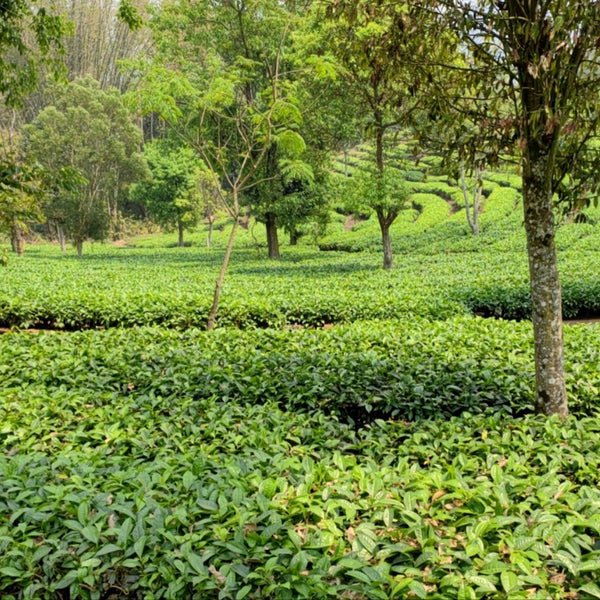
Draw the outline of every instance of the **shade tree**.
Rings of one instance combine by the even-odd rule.
[[[496,146],[496,156],[514,147],[521,164],[524,218],[529,266],[536,373],[536,408],[541,412],[565,417],[568,412],[564,371],[561,293],[555,241],[555,195],[576,171],[575,165],[590,151],[590,142],[597,134],[600,117],[600,100],[596,92],[600,79],[598,41],[600,37],[600,5],[595,2],[580,2],[573,0],[529,0],[477,1],[425,0],[418,3],[425,14],[435,15],[429,35],[448,30],[456,32],[465,62],[463,73],[468,80],[467,95],[439,85],[436,96],[458,114],[468,111],[472,119],[481,126],[488,144]],[[586,178],[585,197],[593,197],[600,184],[600,179]]]
[[[383,268],[388,269],[393,266],[393,260],[389,229],[397,215],[396,210],[388,210],[389,196],[384,195],[389,178],[385,152],[385,139],[408,122],[409,117],[419,105],[420,96],[415,94],[420,82],[420,58],[427,54],[432,55],[440,48],[439,40],[444,38],[422,37],[421,21],[428,16],[416,9],[414,3],[402,2],[392,3],[361,0],[341,0],[327,5],[324,15],[327,19],[328,36],[330,47],[340,66],[339,72],[361,103],[365,133],[374,145],[374,173],[369,188],[369,203],[375,209],[380,226],[384,251]],[[383,196],[376,200],[372,195],[380,192]]]

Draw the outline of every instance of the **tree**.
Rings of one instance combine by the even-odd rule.
[[[397,218],[401,210],[405,209],[410,191],[406,186],[401,172],[396,169],[389,168],[383,171],[375,168],[361,170],[357,175],[346,179],[345,189],[353,212],[364,213],[373,210],[377,216],[382,234],[384,262],[391,265],[392,261],[392,248],[390,236],[390,226]]]
[[[362,99],[364,111],[368,116],[366,127],[374,143],[375,153],[374,157],[377,174],[369,188],[371,201],[380,224],[384,253],[383,267],[388,270],[393,264],[392,250],[389,229],[397,215],[395,210],[387,211],[388,201],[386,195],[374,200],[370,194],[384,194],[387,168],[384,149],[386,135],[406,123],[409,115],[416,107],[414,92],[419,83],[416,58],[435,49],[432,38],[421,38],[418,20],[422,18],[421,13],[413,9],[413,3],[403,2],[393,3],[362,0],[341,0],[328,5],[329,35],[332,50],[342,65],[342,73],[357,95]]]
[[[66,234],[73,242],[80,257],[85,238],[102,239],[108,234],[110,218],[117,209],[118,198],[128,183],[147,175],[147,169],[138,148],[141,142],[139,130],[135,127],[123,105],[120,93],[116,90],[102,91],[98,83],[90,77],[67,85],[57,87],[55,91],[55,105],[46,107],[31,124],[25,127],[24,145],[26,154],[33,160],[39,161],[47,171],[57,174],[67,168],[79,174],[79,184],[69,189],[57,187],[46,207],[47,214]]]
[[[223,283],[236,236],[244,194],[265,179],[260,170],[270,148],[274,145],[293,159],[306,147],[297,130],[300,114],[292,98],[288,97],[280,75],[286,42],[293,17],[286,4],[262,0],[254,2],[223,0],[212,3],[190,3],[177,0],[160,6],[152,24],[157,30],[157,56],[151,65],[140,65],[143,74],[138,89],[131,95],[145,112],[157,112],[170,123],[173,131],[198,152],[212,175],[215,190],[219,190],[221,207],[229,214],[233,222],[220,271],[216,281],[212,305],[208,316],[207,329],[214,328]],[[262,42],[262,53],[256,56],[249,52],[251,38]],[[288,165],[292,171],[298,163],[292,161]]]
[[[62,51],[62,41],[67,29],[66,22],[54,13],[45,8],[43,2],[23,0],[4,0],[0,5],[0,91],[5,103],[12,106],[20,104],[24,95],[35,88],[38,78],[40,61],[48,62],[56,69],[61,67],[56,55]]]
[[[23,257],[24,236],[27,232],[31,223],[43,220],[40,206],[40,195],[38,183],[40,178],[40,171],[35,165],[31,166],[23,164],[11,156],[9,156],[0,160],[0,229],[10,232],[12,251]]]
[[[534,336],[537,397],[537,411],[566,417],[568,411],[564,374],[561,293],[555,242],[554,194],[565,180],[596,134],[600,117],[600,101],[596,92],[600,79],[598,47],[600,36],[600,3],[571,0],[538,0],[466,1],[436,0],[421,3],[421,8],[437,12],[437,27],[457,32],[467,65],[465,72],[469,79],[468,110],[486,128],[488,140],[495,140],[499,153],[506,148],[506,141],[516,141],[522,168],[524,220],[526,234],[533,310],[532,317]],[[456,91],[439,89],[439,98],[460,110],[465,108],[464,100]],[[600,185],[597,178],[592,187]]]
[[[160,139],[146,145],[144,155],[152,176],[151,180],[134,184],[130,191],[130,198],[147,206],[152,219],[166,228],[175,227],[178,233],[178,247],[184,247],[184,229],[196,226],[200,217],[202,206],[202,163],[191,148],[179,145],[169,140]]]
[[[67,30],[65,22],[59,17],[36,2],[21,0],[4,0],[0,5],[0,99],[5,105],[4,110],[13,116],[15,107],[21,106],[24,96],[37,86],[40,64],[44,62],[51,65],[53,72],[60,71],[60,62],[57,58],[62,50],[62,40]],[[30,221],[39,217],[39,195],[28,192],[29,185],[35,177],[34,173],[17,158],[18,150],[11,142],[15,139],[13,123],[0,128],[0,216],[5,227],[10,228],[13,250],[21,255],[23,251],[23,235]]]

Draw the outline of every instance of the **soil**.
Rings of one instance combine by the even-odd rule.
[[[357,218],[355,215],[348,215],[346,218],[344,225],[344,230],[347,231],[351,231],[355,225],[356,225],[364,221],[364,219]]]
[[[600,317],[596,317],[594,318],[571,319],[564,319],[563,322],[566,325],[570,325],[591,324],[600,323]]]

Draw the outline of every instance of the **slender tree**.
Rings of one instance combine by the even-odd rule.
[[[157,32],[157,56],[150,65],[141,65],[142,75],[139,88],[131,94],[132,101],[138,103],[143,112],[157,112],[170,123],[174,133],[186,140],[199,154],[212,175],[215,189],[220,195],[220,205],[231,217],[232,225],[223,260],[216,282],[212,306],[208,315],[207,328],[214,329],[224,278],[232,252],[241,214],[245,193],[272,176],[262,173],[261,169],[270,149],[275,145],[291,159],[285,165],[290,175],[298,171],[297,157],[306,147],[297,129],[301,116],[293,98],[289,97],[281,76],[287,40],[294,15],[285,3],[275,3],[265,0],[253,2],[223,0],[212,3],[191,3],[177,0],[160,6],[152,22]],[[259,56],[245,50],[256,46],[257,40],[261,40],[263,49]]]
[[[414,3],[404,2],[372,2],[365,0],[340,0],[329,4],[326,13],[329,23],[329,37],[331,49],[342,66],[341,73],[362,102],[365,118],[365,129],[369,133],[375,147],[374,162],[379,183],[368,187],[372,191],[384,194],[387,168],[385,150],[385,139],[388,134],[407,124],[410,114],[418,107],[415,91],[419,86],[419,71],[420,57],[437,50],[437,38],[426,38],[421,35],[421,21],[423,13],[415,9]],[[389,211],[388,199],[383,196],[371,202],[376,212],[381,231],[384,255],[383,262],[384,269],[392,268],[393,262],[390,228],[398,214],[395,210]]]

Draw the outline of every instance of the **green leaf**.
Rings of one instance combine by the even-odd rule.
[[[187,558],[189,562],[196,572],[200,574],[205,574],[207,571],[206,567],[205,567],[203,559],[198,555],[194,553],[190,553]]]
[[[489,579],[485,577],[476,575],[468,575],[466,578],[468,582],[476,586],[480,591],[488,593],[489,592],[496,592],[497,589],[494,583]]]
[[[81,534],[87,539],[95,544],[99,543],[99,533],[96,527],[90,524],[85,527],[81,530]]]
[[[105,544],[107,545],[102,546],[95,555],[97,557],[105,555],[110,553],[117,552],[121,551],[121,549],[118,545],[114,544]]]
[[[506,593],[510,594],[514,591],[519,587],[519,582],[517,576],[513,572],[509,571],[501,572],[500,578],[502,586]]]
[[[252,590],[252,586],[250,585],[246,585],[239,590],[236,595],[236,600],[241,600],[247,596],[251,591]]]
[[[24,571],[20,571],[17,569],[13,567],[0,567],[0,574],[5,575],[12,578],[19,579],[23,577],[26,573]]]
[[[409,589],[419,598],[426,600],[428,593],[422,582],[414,580],[409,584]]]
[[[356,531],[356,536],[360,544],[365,550],[371,554],[375,554],[378,543],[377,537],[373,531],[367,528],[359,527]]]
[[[136,542],[134,544],[134,550],[138,557],[141,558],[143,554],[144,547],[146,542],[146,537],[147,536],[143,535],[142,536],[138,538]]]
[[[588,583],[576,589],[579,592],[584,592],[596,598],[600,598],[600,588],[594,583]]]
[[[205,499],[197,499],[196,504],[201,508],[206,511],[211,512],[217,511],[219,507],[217,503],[213,501]]]
[[[193,484],[196,480],[196,478],[192,472],[188,471],[187,471],[183,474],[182,481],[183,485],[186,490],[188,490],[191,488]]]

